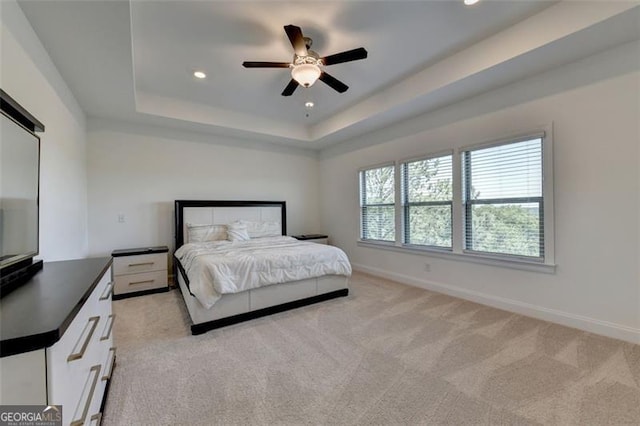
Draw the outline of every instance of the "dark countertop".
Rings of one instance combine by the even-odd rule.
[[[292,237],[298,239],[298,240],[302,240],[319,239],[328,238],[328,235],[322,234],[303,234],[299,235],[292,235]]]
[[[51,262],[45,262],[43,268],[26,283],[0,300],[0,357],[8,356],[48,347],[58,341],[90,295],[113,261],[110,257]]]

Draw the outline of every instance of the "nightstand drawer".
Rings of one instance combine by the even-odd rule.
[[[128,274],[134,274],[155,271],[164,271],[166,275],[167,265],[167,253],[157,253],[155,254],[147,254],[119,257],[115,257],[113,263],[114,276],[118,276]],[[116,292],[119,293],[118,289]]]
[[[115,286],[114,288],[115,294],[121,294],[142,291],[159,288],[168,287],[168,282],[167,269],[161,271],[149,272],[125,275],[115,277]]]

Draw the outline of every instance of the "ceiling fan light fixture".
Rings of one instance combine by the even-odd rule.
[[[294,25],[285,25],[284,29],[294,50],[292,62],[278,62],[246,61],[241,64],[246,68],[290,68],[291,79],[282,92],[281,96],[291,96],[298,86],[310,88],[318,79],[337,92],[342,93],[346,92],[349,87],[339,80],[322,70],[326,66],[359,60],[368,58],[367,50],[362,47],[322,57],[311,49],[312,41],[309,37],[304,37],[300,28]]]
[[[306,87],[310,87],[317,81],[321,74],[321,71],[319,66],[315,64],[307,63],[302,63],[304,64],[294,65],[291,71],[291,75],[294,80],[298,82],[301,86]]]

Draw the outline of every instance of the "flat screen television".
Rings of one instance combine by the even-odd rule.
[[[40,139],[35,132],[44,130],[44,126],[40,123],[2,90],[0,90],[1,113],[0,118],[0,285],[0,297],[5,295],[28,279],[41,268],[42,261],[33,262],[33,258],[39,253],[39,185]]]

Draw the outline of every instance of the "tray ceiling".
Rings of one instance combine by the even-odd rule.
[[[483,1],[469,8],[461,1],[307,1],[303,2],[265,1],[27,1],[18,2],[72,91],[89,116],[153,124],[260,141],[274,142],[319,149],[483,92],[638,37],[638,7],[600,2],[589,5],[589,12],[576,17],[580,6],[549,1]],[[292,49],[282,27],[288,24],[300,25],[305,36],[313,38],[313,49],[323,56],[363,46],[369,51],[368,59],[326,67],[326,71],[350,86],[347,92],[341,95],[320,82],[308,89],[298,88],[291,98],[279,95],[291,77],[288,69],[244,69],[242,61],[291,61]],[[200,80],[193,77],[193,70],[205,71],[208,78]],[[310,100],[316,105],[310,111],[303,105]]]

